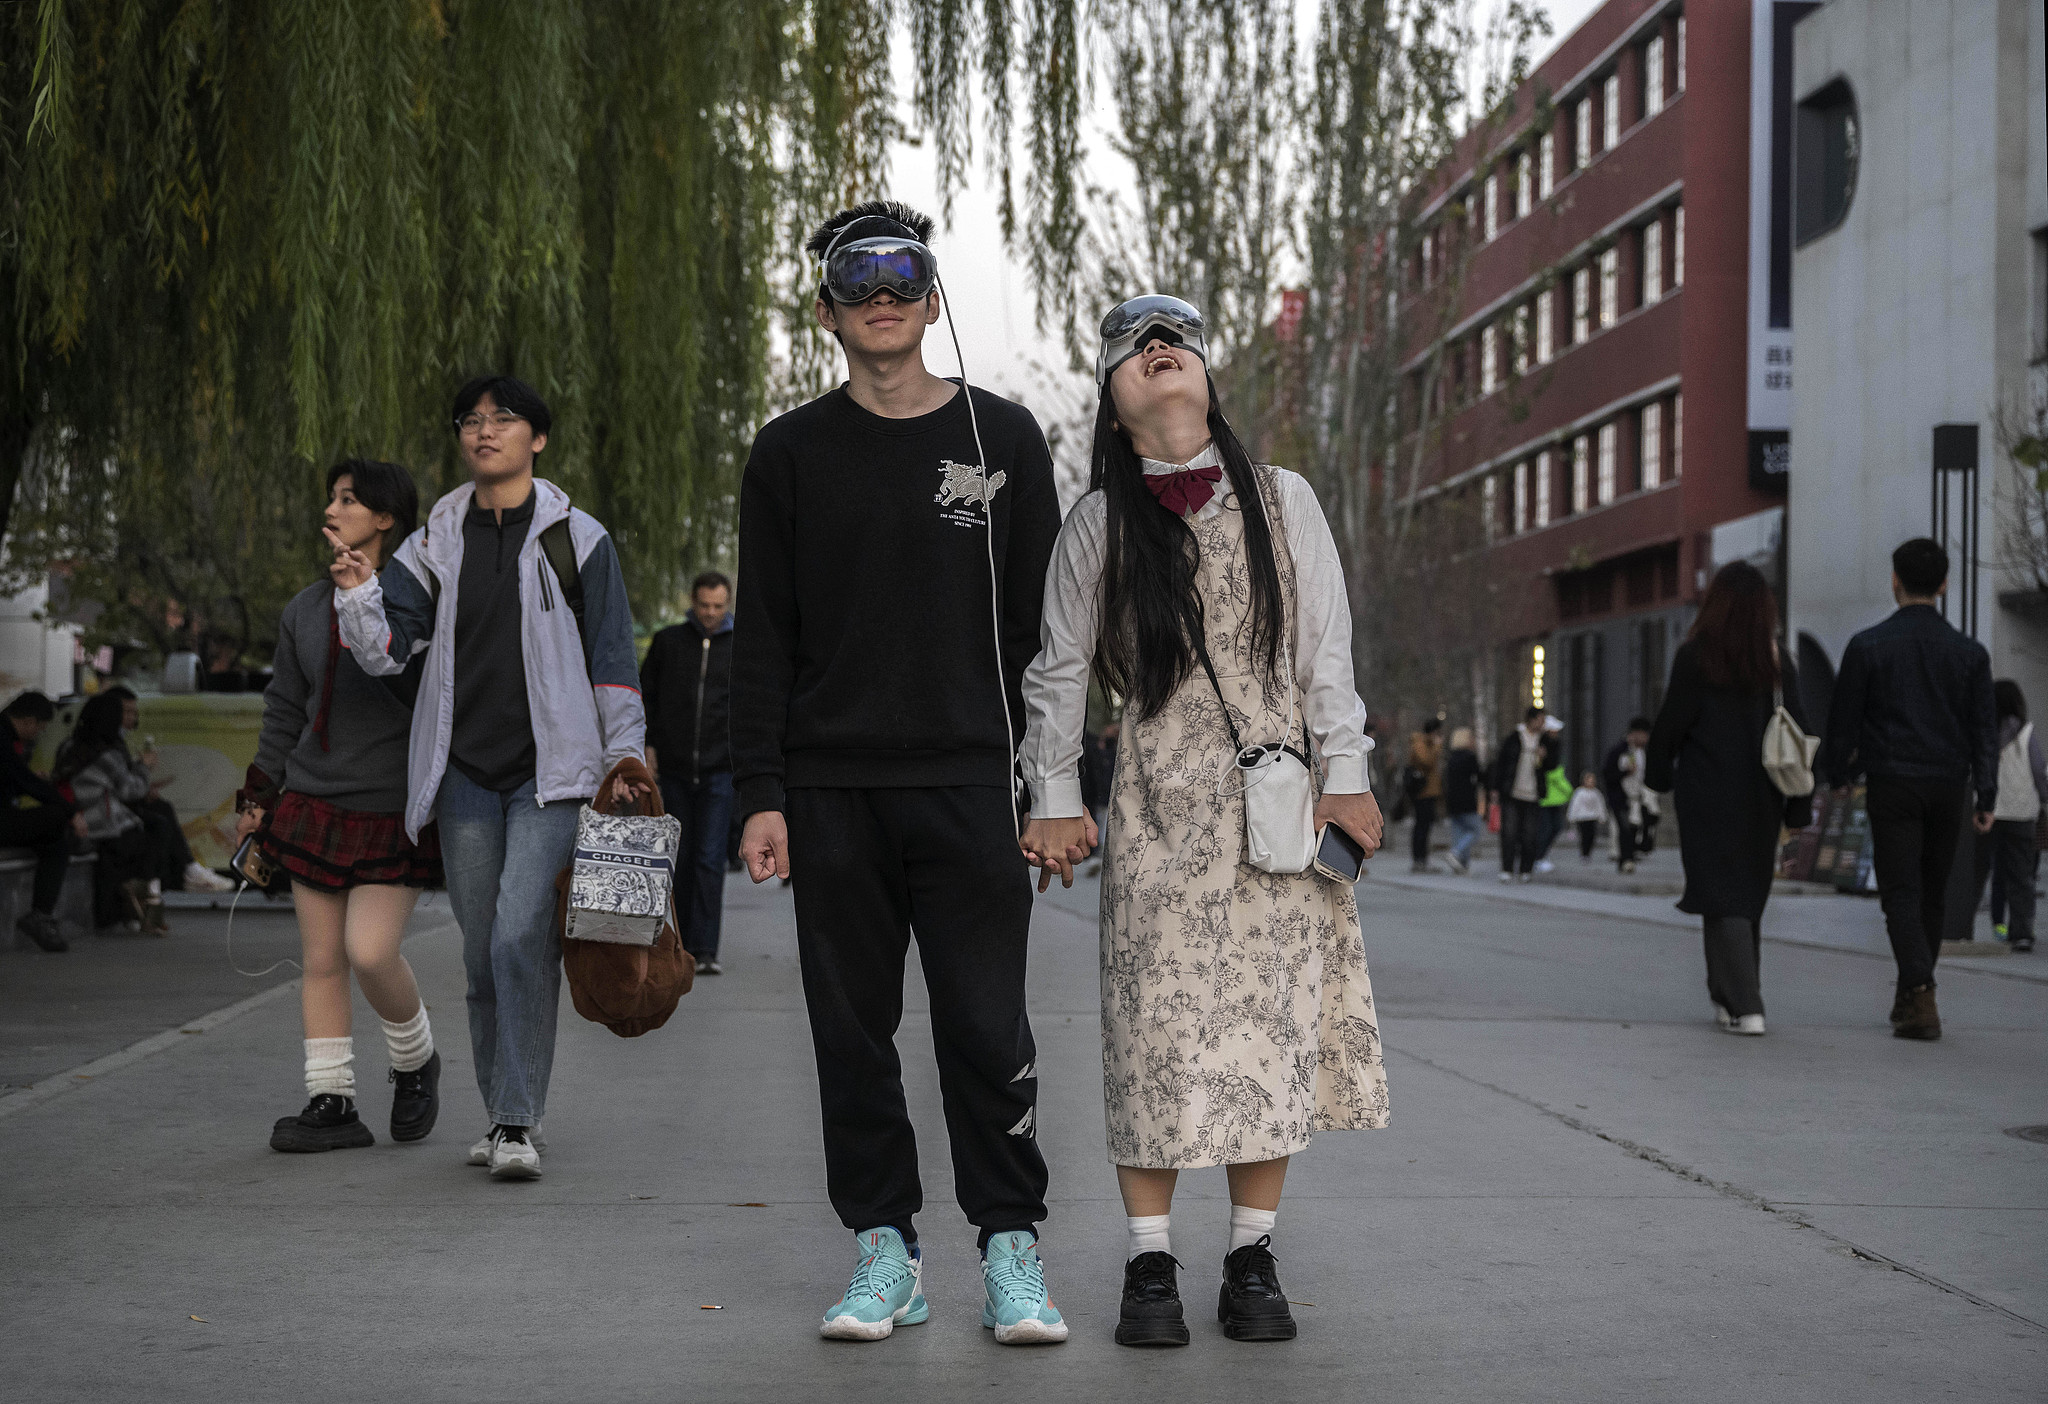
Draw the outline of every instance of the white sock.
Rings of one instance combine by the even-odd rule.
[[[353,1037],[304,1039],[306,1085],[309,1096],[334,1094],[353,1098],[356,1090],[353,1072]]]
[[[1254,1244],[1262,1237],[1272,1235],[1278,1211],[1266,1211],[1232,1204],[1230,1220],[1230,1252]]]
[[[1170,1215],[1128,1217],[1127,1261],[1147,1252],[1171,1252],[1169,1234]]]
[[[147,892],[151,899],[160,899],[162,895],[161,878],[152,878],[147,881]]]
[[[392,1065],[398,1072],[411,1072],[423,1067],[431,1058],[434,1047],[427,1009],[423,1002],[415,1016],[402,1024],[381,1020]]]

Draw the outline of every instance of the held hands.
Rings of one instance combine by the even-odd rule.
[[[337,589],[351,589],[366,583],[374,574],[369,558],[363,553],[348,547],[331,527],[323,527],[323,534],[334,551],[334,560],[330,568],[330,575]]]
[[[1355,794],[1324,794],[1315,806],[1313,824],[1318,831],[1327,823],[1335,823],[1361,845],[1367,858],[1371,857],[1380,845],[1383,837],[1384,821],[1375,797],[1370,792]]]
[[[1040,869],[1038,892],[1048,891],[1053,874],[1059,874],[1064,888],[1073,886],[1074,866],[1095,848],[1099,838],[1093,818],[1085,813],[1078,818],[1027,819],[1026,827],[1018,842],[1027,862]]]
[[[752,881],[758,885],[772,877],[787,879],[790,875],[788,832],[785,817],[780,811],[764,810],[751,815],[745,822],[740,847],[740,853]]]

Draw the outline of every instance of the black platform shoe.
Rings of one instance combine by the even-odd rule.
[[[1263,1236],[1256,1242],[1227,1254],[1219,1297],[1218,1317],[1228,1338],[1241,1341],[1282,1341],[1294,1339],[1297,1331],[1287,1300],[1277,1278],[1277,1262],[1269,1250],[1270,1236]]]
[[[299,1115],[279,1119],[275,1124],[270,1142],[272,1149],[282,1152],[304,1153],[374,1146],[374,1134],[360,1120],[352,1098],[334,1094],[322,1094],[312,1098]]]
[[[406,1073],[392,1068],[388,1079],[395,1086],[389,1133],[395,1142],[410,1142],[425,1138],[433,1128],[438,1114],[438,1084],[441,1061],[437,1049],[420,1068]]]
[[[1153,1251],[1140,1254],[1127,1263],[1119,1320],[1115,1333],[1116,1343],[1127,1346],[1185,1346],[1190,1338],[1177,1288],[1177,1260],[1167,1251]]]

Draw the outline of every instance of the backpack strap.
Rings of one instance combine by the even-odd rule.
[[[579,637],[583,636],[585,620],[585,604],[579,569],[570,532],[570,520],[564,517],[540,533],[540,545],[560,585],[564,599],[576,622]]]

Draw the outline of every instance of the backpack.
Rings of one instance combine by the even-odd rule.
[[[1774,711],[1766,723],[1762,745],[1762,764],[1767,775],[1779,792],[1788,798],[1796,798],[1812,794],[1815,788],[1813,762],[1821,743],[1819,738],[1806,735],[1784,705],[1782,687],[1774,689]]]
[[[539,533],[539,544],[552,569],[577,628],[579,638],[583,637],[585,621],[585,601],[569,527],[569,519],[565,517]],[[382,679],[388,690],[407,708],[414,707],[424,671],[428,649],[417,649],[400,673]],[[430,571],[428,585],[431,612],[437,613],[440,590],[440,579]]]

